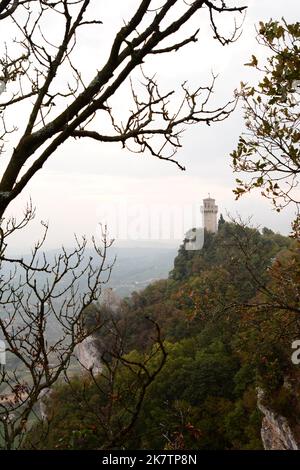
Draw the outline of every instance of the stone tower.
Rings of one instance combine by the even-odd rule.
[[[208,198],[203,199],[203,206],[201,207],[201,211],[203,215],[203,227],[208,231],[214,233],[216,233],[218,228],[217,219],[218,207],[215,203],[215,199],[213,199],[209,196]]]

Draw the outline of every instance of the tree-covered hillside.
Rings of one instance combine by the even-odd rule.
[[[238,223],[221,223],[217,234],[206,234],[204,247],[199,251],[187,251],[181,246],[168,279],[155,282],[139,293],[134,293],[123,301],[117,310],[111,311],[109,306],[93,305],[86,313],[85,321],[88,328],[102,322],[102,326],[97,334],[100,353],[103,359],[103,371],[98,377],[92,377],[87,373],[82,377],[70,379],[68,385],[59,385],[48,404],[50,423],[38,423],[28,435],[24,447],[53,448],[125,448],[168,449],[258,449],[262,447],[260,437],[261,415],[257,408],[257,386],[263,387],[274,408],[284,412],[288,400],[294,399],[284,384],[287,376],[296,376],[289,359],[291,340],[298,331],[299,298],[295,294],[299,281],[299,270],[294,269],[295,257],[299,257],[297,242],[266,229],[261,231]],[[119,341],[118,355],[113,346]]]

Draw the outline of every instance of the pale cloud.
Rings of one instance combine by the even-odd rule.
[[[239,110],[228,121],[209,127],[205,125],[191,128],[186,131],[178,157],[187,168],[186,172],[182,172],[174,165],[154,159],[148,155],[136,155],[122,149],[120,145],[100,145],[92,141],[69,142],[58,150],[31,183],[24,193],[10,208],[12,214],[20,213],[30,195],[37,208],[37,219],[50,220],[48,247],[54,247],[63,243],[67,245],[73,244],[73,232],[91,234],[97,229],[102,206],[112,204],[116,206],[122,202],[132,207],[139,205],[146,208],[160,204],[165,208],[193,206],[200,209],[195,211],[197,220],[201,224],[200,210],[201,200],[209,192],[215,197],[222,212],[239,213],[244,217],[252,214],[254,223],[269,226],[284,233],[288,233],[293,215],[291,209],[279,215],[272,210],[270,204],[255,193],[236,202],[232,193],[234,182],[229,155],[236,143],[243,126],[242,114]],[[219,74],[215,96],[215,102],[225,102],[231,98],[240,81],[255,80],[256,76],[244,64],[257,49],[254,26],[260,20],[279,19],[284,15],[288,21],[296,21],[299,5],[298,0],[246,0],[238,4],[249,4],[243,35],[238,42],[225,48],[212,39],[212,33],[203,19],[203,13],[195,18],[189,28],[189,32],[200,26],[200,40],[183,51],[166,57],[153,58],[146,67],[147,71],[156,71],[164,89],[179,87],[183,80],[188,79],[192,85],[207,83],[210,78],[211,70]],[[81,38],[83,42],[77,62],[87,78],[91,77],[108,50],[109,42],[107,38],[112,36],[122,22],[122,18],[127,18],[136,1],[118,2],[118,9],[108,7],[108,2],[96,1],[94,10],[104,22],[103,29],[96,30],[92,37],[83,31]],[[12,248],[26,250],[39,233],[38,225],[34,223],[31,229],[12,240]],[[124,87],[115,103],[120,116],[125,116],[129,107],[128,88]],[[26,110],[22,108],[22,122],[25,122]],[[228,18],[223,26],[228,28],[232,23]],[[7,157],[3,156],[1,163],[3,169]],[[97,125],[103,124],[99,118]]]

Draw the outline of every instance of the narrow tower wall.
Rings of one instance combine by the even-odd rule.
[[[206,230],[210,232],[215,233],[217,232],[218,226],[217,221],[218,207],[215,203],[215,199],[209,197],[204,199],[203,200],[203,207],[202,205],[201,210],[203,217],[203,226]]]

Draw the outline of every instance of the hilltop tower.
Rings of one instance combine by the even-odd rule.
[[[217,232],[218,226],[217,221],[218,207],[215,203],[215,199],[211,198],[209,194],[209,197],[204,199],[203,200],[203,206],[201,207],[201,211],[203,215],[203,226],[208,232],[215,233]]]

